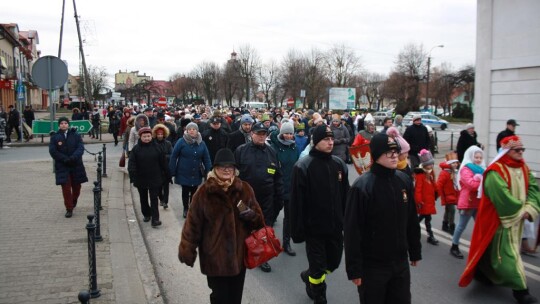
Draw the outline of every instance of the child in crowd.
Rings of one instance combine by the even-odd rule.
[[[305,134],[305,124],[301,122],[296,125],[295,143],[297,148],[298,153],[298,157],[299,156],[301,152],[305,149],[308,144],[308,138]]]
[[[434,160],[431,152],[425,149],[422,149],[419,154],[421,165],[414,170],[415,176],[415,199],[419,216],[419,221],[425,220],[425,225],[428,235],[427,242],[433,245],[438,245],[439,241],[434,236],[431,226],[432,214],[436,214],[435,202],[437,194],[435,176],[433,168],[434,166]]]
[[[405,173],[412,178],[412,171],[408,163],[408,153],[410,150],[410,146],[406,140],[402,137],[399,131],[396,127],[391,127],[385,132],[388,136],[393,138],[398,144],[400,148],[400,153],[398,156],[398,160],[397,169]]]
[[[479,205],[481,194],[480,188],[482,184],[483,177],[483,173],[486,167],[484,159],[484,154],[481,148],[477,146],[470,146],[465,152],[462,164],[461,164],[458,175],[458,182],[460,190],[457,208],[458,208],[460,217],[458,224],[453,235],[452,248],[451,246],[450,252],[453,256],[459,259],[465,258],[458,248],[460,238],[468,223],[471,218],[475,218],[477,210]]]
[[[455,208],[459,195],[458,177],[457,176],[459,164],[457,153],[453,152],[448,152],[445,157],[446,161],[439,164],[441,171],[437,180],[437,190],[440,196],[441,205],[445,208],[443,219],[442,230],[453,235],[455,228]]]

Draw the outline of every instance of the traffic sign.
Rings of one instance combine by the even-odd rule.
[[[67,81],[68,77],[68,70],[66,64],[62,60],[57,57],[53,56],[43,56],[36,61],[33,65],[32,70],[32,77],[35,83],[41,88],[47,90],[53,90],[61,88]]]
[[[33,134],[50,134],[50,128],[51,122],[47,120],[34,120],[32,126],[32,130]],[[92,125],[90,121],[86,120],[82,120],[78,121],[69,121],[70,128],[75,128],[78,133],[88,133],[92,129]],[[57,121],[54,121],[54,131],[57,132],[59,127]]]
[[[25,90],[24,85],[20,84],[18,84],[17,87],[17,100],[19,101],[23,101],[25,100],[25,96],[24,92]]]

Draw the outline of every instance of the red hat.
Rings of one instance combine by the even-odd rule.
[[[523,144],[521,140],[518,136],[514,135],[510,136],[509,136],[502,139],[500,143],[501,143],[501,147],[504,149],[511,149],[521,147],[523,147]]]
[[[138,135],[140,136],[145,133],[152,133],[152,129],[149,127],[143,127],[138,130]]]

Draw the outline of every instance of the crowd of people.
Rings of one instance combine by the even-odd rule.
[[[344,251],[346,275],[357,288],[361,303],[411,303],[409,267],[418,265],[422,258],[420,222],[424,222],[428,245],[439,246],[433,230],[433,215],[437,213],[437,201],[444,207],[442,230],[453,236],[450,254],[459,259],[465,258],[459,247],[461,237],[471,218],[475,220],[471,246],[466,269],[460,281],[461,286],[467,286],[472,278],[512,288],[518,303],[535,303],[536,298],[529,294],[519,253],[535,254],[537,246],[527,244],[534,237],[534,221],[540,213],[540,198],[536,181],[523,160],[524,145],[515,133],[517,122],[511,119],[497,139],[499,156],[487,166],[484,146],[478,142],[474,125],[468,124],[460,135],[456,150],[446,154],[436,171],[433,138],[419,115],[415,115],[410,126],[403,126],[401,115],[383,120],[383,130],[377,131],[373,117],[367,112],[352,115],[347,110],[340,114],[330,111],[232,108],[219,110],[202,105],[173,109],[144,109],[112,107],[103,116],[109,119],[109,132],[113,133],[115,144],[122,143],[130,179],[139,192],[143,220],[156,228],[161,225],[158,209],[169,207],[169,184],[181,185],[184,224],[177,256],[182,263],[193,266],[198,253],[202,273],[207,276],[211,303],[241,303],[246,268],[243,263],[245,250],[243,240],[253,229],[274,225],[283,209],[283,247],[286,254],[296,256],[294,243],[305,243],[309,268],[299,274],[308,295],[315,303],[326,303],[327,276],[339,267]],[[67,217],[71,216],[85,174],[78,174],[80,138],[69,132],[66,118],[50,147],[51,155],[57,162],[57,184],[62,185]],[[351,184],[348,171],[353,158],[348,147],[369,144],[372,166]],[[91,112],[86,119],[77,109],[72,118],[94,120]],[[265,272],[272,271],[271,263],[263,263],[259,268]],[[522,239],[517,249],[514,239]],[[528,232],[519,236],[525,225]]]

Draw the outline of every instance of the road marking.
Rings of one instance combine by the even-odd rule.
[[[530,264],[526,262],[522,261],[523,265],[526,270],[525,271],[526,276],[536,281],[540,282],[540,267]],[[435,228],[432,228],[432,231],[438,236],[443,238],[438,238],[439,242],[451,246],[452,244],[452,236],[445,232]],[[460,242],[460,251],[464,252],[469,253],[470,241],[465,240],[461,239]],[[421,231],[422,235],[427,236],[428,235],[425,229],[425,226],[422,222],[421,227]]]

